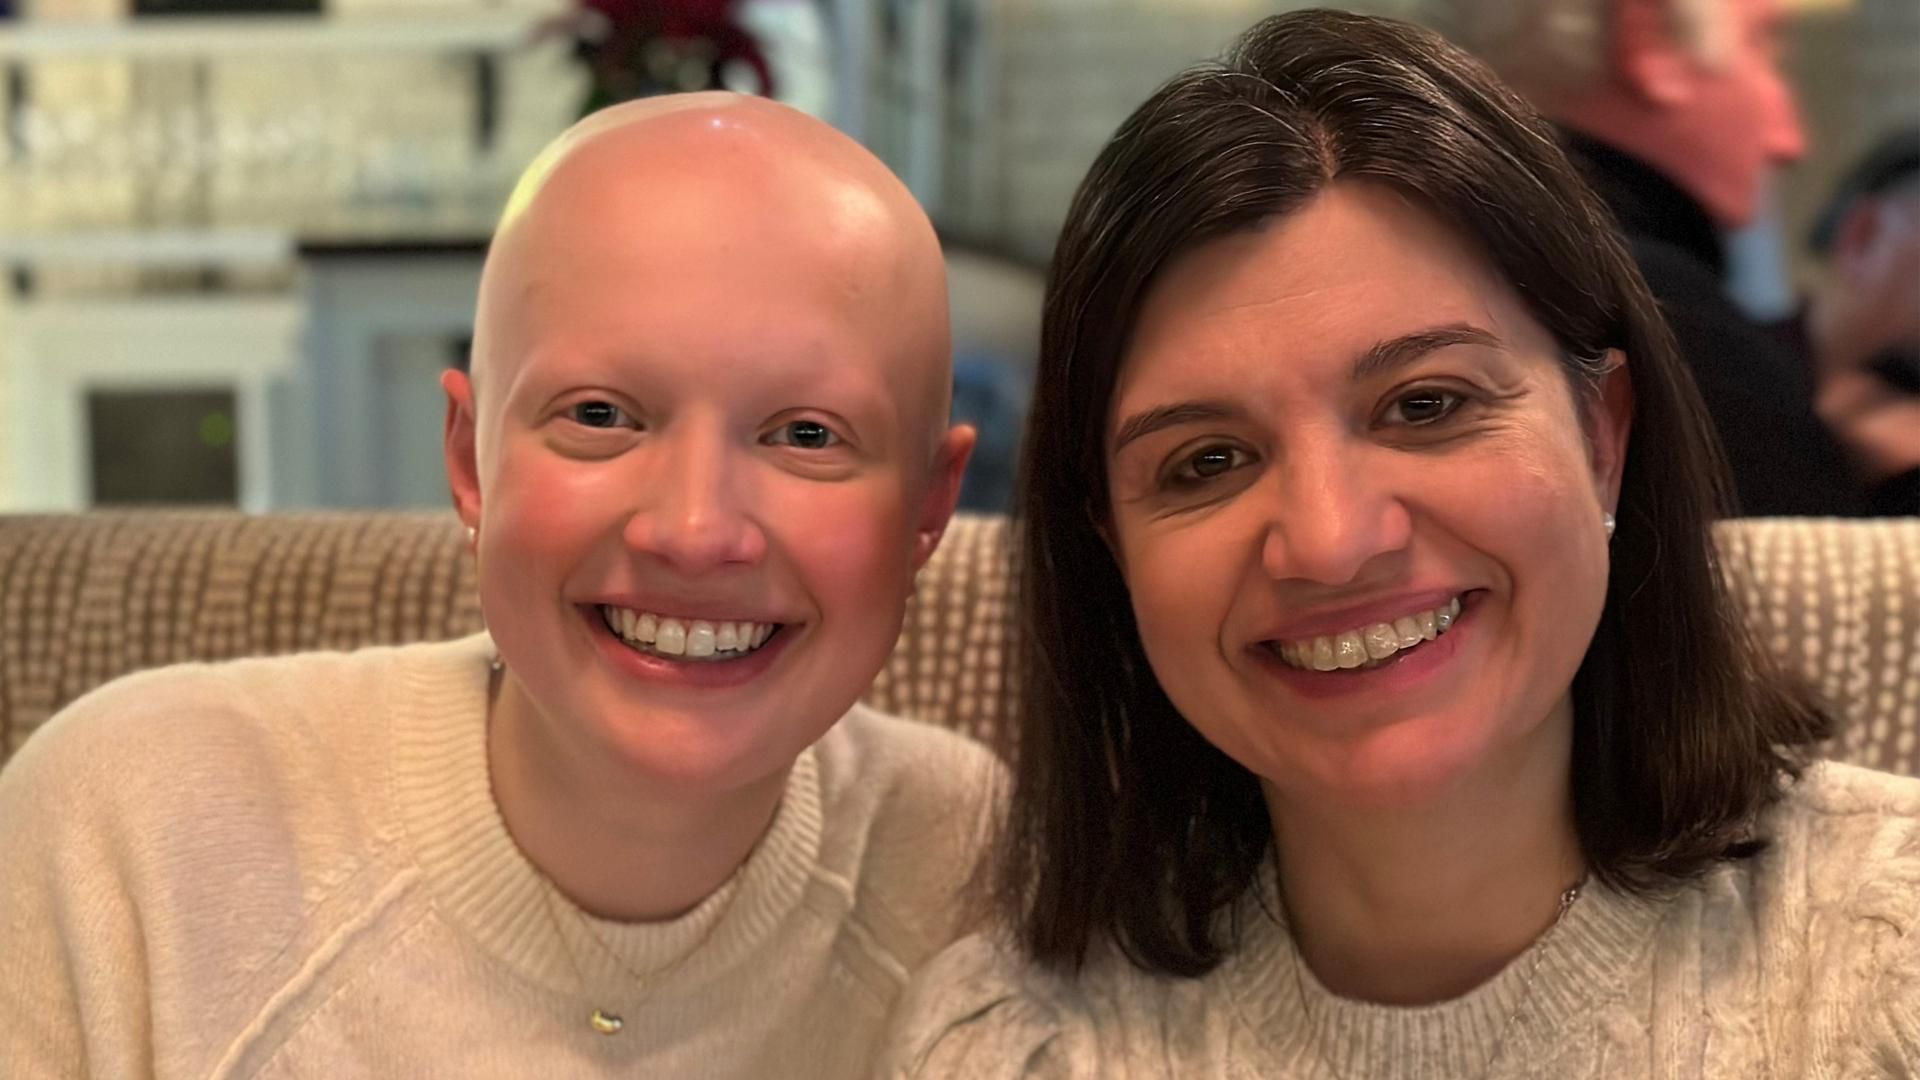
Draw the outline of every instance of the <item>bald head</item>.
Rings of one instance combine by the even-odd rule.
[[[767,100],[719,92],[649,98],[593,113],[554,141],[526,171],[503,213],[484,271],[475,333],[473,375],[483,458],[493,415],[553,332],[588,333],[577,321],[584,294],[642,299],[672,294],[675,311],[711,326],[717,363],[730,350],[793,348],[794,363],[811,363],[808,349],[855,335],[884,368],[884,377],[930,448],[945,431],[951,373],[944,263],[931,224],[900,180],[860,145],[820,121]],[[745,317],[776,312],[790,320],[772,340],[732,340],[728,335]]]

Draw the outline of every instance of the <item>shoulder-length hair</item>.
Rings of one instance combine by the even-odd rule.
[[[1468,235],[1558,343],[1585,408],[1607,349],[1629,357],[1634,410],[1604,612],[1573,687],[1572,789],[1577,833],[1594,876],[1617,889],[1651,892],[1758,849],[1752,823],[1830,724],[1751,640],[1720,575],[1709,527],[1724,505],[1724,468],[1692,383],[1610,216],[1565,158],[1552,129],[1479,63],[1426,30],[1398,22],[1323,10],[1270,17],[1246,33],[1219,63],[1187,71],[1161,88],[1118,129],[1077,191],[1051,266],[1016,516],[1017,584],[1015,783],[992,885],[1028,955],[1051,968],[1077,968],[1092,943],[1112,942],[1142,969],[1182,975],[1206,973],[1233,947],[1233,921],[1218,917],[1247,891],[1271,846],[1271,825],[1256,777],[1205,740],[1177,713],[1149,669],[1120,572],[1099,531],[1108,514],[1103,431],[1134,314],[1168,260],[1214,238],[1271,223],[1342,179],[1390,185]]]

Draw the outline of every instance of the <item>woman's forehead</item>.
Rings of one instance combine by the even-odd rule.
[[[1330,363],[1348,364],[1377,342],[1435,327],[1473,325],[1501,338],[1525,336],[1512,324],[1529,320],[1516,295],[1472,246],[1422,208],[1378,187],[1340,184],[1296,212],[1261,229],[1219,239],[1181,257],[1170,266],[1146,297],[1123,360],[1121,386],[1161,369],[1182,371],[1250,349],[1304,361],[1323,354]]]

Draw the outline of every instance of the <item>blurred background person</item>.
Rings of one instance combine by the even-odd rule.
[[[1774,0],[1547,0],[1519,5],[1502,0],[1425,0],[1422,15],[1453,40],[1479,55],[1562,127],[1571,154],[1615,213],[1654,296],[1659,300],[1716,426],[1733,475],[1738,513],[1852,515],[1866,511],[1868,482],[1814,410],[1811,364],[1740,309],[1727,293],[1728,265],[1723,233],[1752,223],[1774,170],[1801,157],[1808,144],[1795,97],[1778,64],[1782,15]]]
[[[1920,514],[1920,127],[1891,132],[1846,176],[1814,230],[1811,247],[1826,260],[1827,275],[1812,291],[1801,325],[1815,357],[1816,411],[1853,455],[1874,485],[1868,498],[1874,512],[1891,515]]]

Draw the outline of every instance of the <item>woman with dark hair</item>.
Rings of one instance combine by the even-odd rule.
[[[913,1076],[1882,1076],[1920,1069],[1920,782],[1808,761],[1830,722],[1749,640],[1719,576],[1710,530],[1725,489],[1717,452],[1666,329],[1605,212],[1563,157],[1550,128],[1476,62],[1427,32],[1397,23],[1317,10],[1275,17],[1251,29],[1221,63],[1178,76],[1135,112],[1100,155],[1073,204],[1052,268],[1022,482],[1017,777],[994,885],[1007,931],[955,945],[919,980],[896,1032],[895,1068]]]

